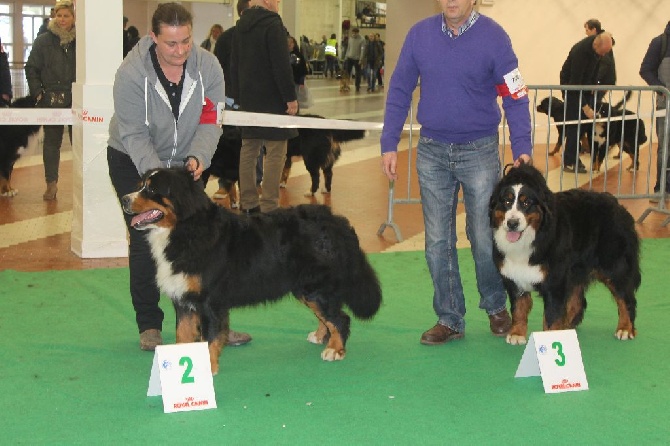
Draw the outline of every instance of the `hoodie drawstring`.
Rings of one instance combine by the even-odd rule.
[[[149,78],[145,77],[144,82],[144,90],[145,110],[145,125],[149,127],[148,114],[148,79]]]

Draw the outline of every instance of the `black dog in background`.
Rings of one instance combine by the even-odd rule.
[[[589,119],[584,119],[580,125],[582,152],[590,153],[592,145],[594,145],[594,151],[591,170],[598,171],[605,158],[608,148],[618,145],[622,151],[628,154],[633,161],[627,170],[638,169],[639,161],[636,155],[640,145],[644,144],[647,140],[644,122],[640,118],[624,120],[616,119],[626,115],[635,115],[623,107],[624,102],[630,100],[633,92],[627,91],[624,98],[612,106],[607,102],[601,103],[596,112],[598,118],[611,118],[611,122],[596,122],[595,127]],[[560,150],[564,137],[564,120],[565,114],[563,101],[553,96],[543,99],[536,108],[537,111],[549,115],[556,124],[558,139],[553,150],[548,153],[555,156]]]
[[[37,133],[41,126],[39,125],[0,125],[0,196],[7,197],[14,197],[19,191],[11,186],[11,177],[15,163],[24,151],[28,144],[29,138]],[[29,96],[17,99],[11,103],[11,107],[22,108],[33,108],[35,105],[35,100]]]
[[[221,180],[221,185],[229,197],[231,209],[238,207],[238,198],[235,184],[239,182],[239,168],[241,145],[242,144],[240,128],[235,126],[228,126],[224,125],[222,134],[218,143],[209,168],[204,171],[202,177],[205,187],[212,174]]]
[[[563,123],[565,119],[564,102],[560,99],[553,96],[544,98],[536,108],[537,111],[546,114],[552,118],[556,125],[557,132],[558,136],[557,141],[553,149],[549,153],[550,156],[557,154],[561,149],[564,139],[564,127]],[[580,125],[582,151],[590,152],[592,127],[592,126],[589,120],[584,120]]]
[[[298,128],[299,136],[288,141],[286,162],[281,177],[281,186],[285,187],[292,168],[292,156],[301,156],[310,175],[312,184],[306,195],[311,196],[319,189],[320,171],[324,171],[325,193],[330,193],[332,185],[333,167],[341,153],[340,143],[361,139],[365,136],[365,130],[349,130]],[[241,145],[241,133],[239,127],[223,126],[223,132],[209,168],[203,172],[203,180],[206,184],[211,174],[222,180],[224,188],[230,197],[231,207],[235,207],[237,196],[235,185],[239,180],[239,165]],[[298,116],[324,119],[324,117],[316,115],[300,115]]]
[[[311,177],[311,187],[305,196],[313,196],[319,188],[321,170],[324,175],[324,186],[323,193],[330,193],[332,187],[333,167],[341,154],[340,144],[347,142],[364,138],[367,133],[363,130],[316,129],[312,128],[298,128],[299,136],[288,141],[287,157],[281,179],[281,186],[285,187],[292,165],[292,156],[302,156],[305,166]],[[300,116],[324,119],[322,116],[305,114]]]

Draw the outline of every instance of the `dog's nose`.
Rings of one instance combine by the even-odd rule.
[[[132,203],[132,198],[130,194],[126,195],[121,198],[122,208],[124,212],[128,214],[132,214],[132,212],[130,208]]]
[[[515,231],[518,229],[519,225],[519,219],[509,219],[507,222],[507,226],[509,230],[514,231]]]

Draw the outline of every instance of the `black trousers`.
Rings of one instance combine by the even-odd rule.
[[[579,91],[568,91],[564,96],[564,104],[567,121],[576,121],[581,119],[581,124],[573,124],[565,126],[565,147],[563,156],[564,158],[564,165],[572,166],[581,163],[578,159],[579,149],[580,134],[590,128],[591,122],[582,111],[582,103],[580,100]],[[588,103],[593,108],[593,102],[592,98],[588,98]],[[580,99],[587,99],[583,97]]]
[[[150,246],[143,232],[133,229],[130,225],[133,216],[123,213],[129,232],[129,256],[130,290],[133,305],[136,315],[136,321],[140,333],[148,329],[157,329],[162,330],[162,324],[165,315],[159,306],[160,293],[156,283],[156,270],[155,263],[151,254]],[[108,146],[107,157],[110,177],[120,203],[122,196],[137,190],[141,178],[134,164],[129,156]]]

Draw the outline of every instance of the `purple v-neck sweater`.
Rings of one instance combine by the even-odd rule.
[[[423,20],[414,25],[406,36],[397,65],[390,79],[381,142],[381,153],[396,151],[408,112],[412,95],[420,78],[420,96],[416,120],[421,124],[421,135],[445,143],[464,143],[497,133],[502,114],[497,100],[500,86],[505,91],[506,82],[504,77],[518,68],[518,61],[513,51],[510,39],[502,27],[488,17],[482,15],[464,32],[454,39],[442,31],[442,15],[438,14]],[[521,97],[514,99],[508,94],[503,94],[503,104],[510,131],[514,159],[523,154],[531,154],[531,129],[528,96],[521,93]]]

